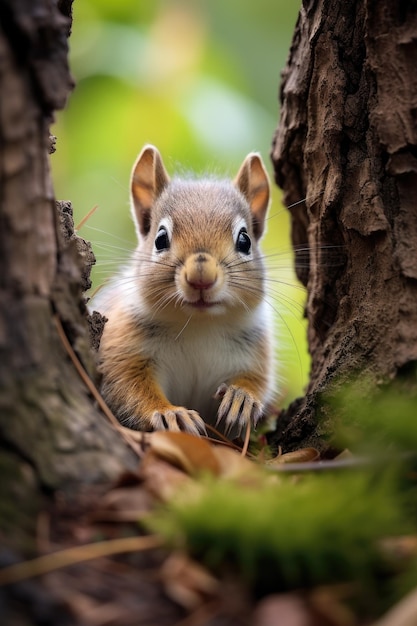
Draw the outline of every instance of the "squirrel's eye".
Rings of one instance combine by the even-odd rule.
[[[157,251],[162,251],[170,248],[170,243],[167,230],[164,226],[161,226],[158,231],[157,235],[155,239],[155,247]]]
[[[239,232],[236,242],[236,250],[241,253],[248,255],[251,249],[251,240],[245,228],[242,228]]]

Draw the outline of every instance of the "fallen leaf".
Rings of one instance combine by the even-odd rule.
[[[325,623],[331,626],[355,626],[357,621],[353,611],[347,602],[354,594],[354,586],[350,584],[333,585],[319,586],[313,589],[309,596],[309,604],[319,619],[319,623]]]
[[[192,476],[206,472],[219,476],[220,470],[219,463],[216,456],[213,452],[213,446],[203,439],[187,433],[158,431],[151,434],[149,439],[150,447],[153,453],[162,459],[181,469],[188,474]]]
[[[307,447],[309,448],[304,448],[291,452],[280,454],[267,462],[266,465],[272,466],[277,465],[292,463],[304,463],[316,461],[320,459],[320,455],[319,451],[311,447]]]
[[[352,452],[348,449],[346,448],[335,457],[336,460],[348,459],[353,458],[353,456]]]
[[[234,479],[244,476],[257,475],[259,472],[259,466],[245,457],[235,450],[226,447],[214,445],[212,451],[217,460],[219,468],[219,475],[224,478],[229,479]]]
[[[160,573],[162,582],[168,596],[178,604],[188,610],[194,610],[202,604],[204,604],[215,596],[219,588],[219,581],[215,578],[202,566],[188,557],[185,553],[177,552],[170,555],[163,564]]]
[[[177,496],[181,489],[195,482],[191,477],[170,463],[160,458],[151,451],[148,451],[143,459],[141,467],[141,474],[145,488],[159,499],[166,502]]]
[[[116,487],[103,496],[97,509],[89,516],[92,521],[122,522],[137,521],[152,509],[154,504],[154,499],[146,488],[143,485],[138,484],[128,487]]]
[[[254,626],[277,626],[282,624],[284,626],[314,626],[315,622],[303,598],[296,594],[281,594],[271,595],[266,597],[260,601],[254,613],[252,622]]]
[[[417,535],[405,535],[407,536],[391,537],[387,538],[380,542],[380,546],[384,555],[398,564],[416,557],[417,553]]]

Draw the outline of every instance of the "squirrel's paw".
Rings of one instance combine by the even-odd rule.
[[[255,426],[263,413],[263,405],[251,394],[240,387],[223,383],[219,386],[214,397],[221,400],[218,411],[217,424],[224,420],[226,433],[230,432],[234,426],[238,426],[239,434],[249,422]]]
[[[178,432],[186,432],[198,436],[206,433],[206,427],[204,421],[196,411],[187,409],[183,407],[178,407],[172,406],[170,409],[163,412],[154,411],[150,419],[150,425],[155,430],[166,430]]]

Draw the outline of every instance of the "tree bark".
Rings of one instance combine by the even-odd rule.
[[[122,468],[131,467],[134,462],[132,453],[98,411],[63,347],[57,331],[54,316],[58,316],[70,340],[91,376],[95,375],[85,306],[82,296],[82,267],[76,237],[63,237],[61,223],[72,221],[65,206],[59,218],[50,178],[48,152],[50,146],[49,127],[54,111],[64,106],[72,86],[67,60],[67,40],[71,24],[71,2],[47,0],[1,0],[0,5],[0,395],[0,459],[3,487],[11,499],[18,489],[22,493],[22,509],[27,504],[32,516],[34,504],[28,494],[37,499],[40,488],[70,490],[81,483],[111,480]],[[0,515],[4,524],[16,524],[8,516]]]
[[[306,200],[290,209],[296,264],[307,244],[310,251],[308,266],[300,265],[297,272],[307,291],[308,342],[312,359],[311,374],[306,397],[292,405],[281,420],[277,437],[285,448],[310,439],[327,427],[316,423],[325,418],[318,398],[335,383],[358,372],[376,382],[390,380],[413,371],[417,357],[417,73],[417,3],[386,0],[305,0],[300,11],[287,64],[282,76],[281,95],[281,119],[273,141],[272,156],[277,182],[283,190],[286,206]]]
[[[299,265],[297,274],[308,289],[307,310],[312,369],[306,396],[292,405],[280,421],[276,438],[286,449],[319,436],[317,421],[322,416],[319,398],[337,380],[360,370],[378,382],[412,372],[417,358],[417,128],[417,2],[393,2],[389,0],[310,0],[303,3],[283,79],[281,121],[274,140],[272,155],[278,184],[284,189],[287,205],[306,199],[291,210],[293,242],[297,257],[305,259],[298,247],[310,247],[309,266]],[[73,234],[70,206],[61,204],[58,212],[50,179],[48,155],[51,146],[49,127],[54,111],[64,106],[72,85],[67,63],[67,39],[71,25],[71,0],[0,0],[0,474],[0,533],[14,553],[0,549],[0,566],[13,562],[17,555],[34,552],[36,515],[45,504],[44,497],[59,490],[75,496],[86,483],[106,482],[136,465],[136,457],[98,411],[64,348],[56,324],[57,319],[93,380],[96,375],[82,290],[88,281],[85,260],[92,256],[87,246]],[[14,623],[57,623],[72,623],[50,593],[38,596],[41,582],[11,598]],[[30,619],[30,594],[34,605],[46,599],[51,618]],[[24,598],[26,605],[15,614],[13,606]],[[9,601],[2,595],[2,608]]]

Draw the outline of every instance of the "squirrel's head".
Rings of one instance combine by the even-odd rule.
[[[165,169],[159,151],[148,144],[142,150],[133,168],[131,180],[131,196],[132,212],[139,240],[137,258],[142,268],[148,261],[154,264],[139,273],[147,279],[140,281],[141,291],[151,304],[161,307],[162,299],[165,312],[172,308],[184,310],[188,313],[199,310],[217,314],[239,308],[250,311],[263,297],[264,272],[258,244],[264,230],[270,194],[268,177],[261,158],[257,153],[249,153],[233,181],[206,178],[194,180],[175,178],[171,181]]]

